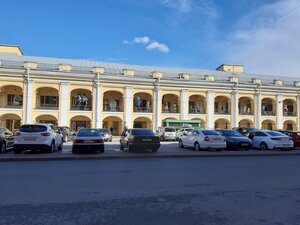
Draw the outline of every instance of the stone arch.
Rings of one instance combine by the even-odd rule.
[[[78,116],[73,116],[70,120],[70,126],[72,130],[77,131],[83,128],[91,128],[91,119],[89,117],[80,115],[76,115]]]
[[[293,131],[297,131],[297,125],[295,121],[290,120],[286,120],[283,125],[283,129],[286,130]]]
[[[173,94],[170,94],[167,93],[162,96],[162,112],[165,113],[179,113],[180,111],[180,105],[179,101],[180,97],[176,94],[172,93]]]
[[[58,125],[58,121],[56,117],[52,115],[46,114],[41,115],[37,116],[35,120],[36,120],[37,123],[43,123],[54,124],[52,125],[56,126]]]
[[[288,98],[284,100],[283,101],[283,116],[297,116],[297,103],[294,99],[290,99]]]
[[[220,96],[216,96],[214,100],[214,110],[215,114],[230,114],[231,111],[230,106],[231,108],[230,103],[230,98],[226,96],[222,95],[218,95]]]
[[[51,87],[47,87],[43,86],[36,89],[36,108],[39,109],[58,109],[59,105],[59,90],[55,88]]]
[[[152,112],[153,105],[152,98],[153,98],[152,94],[145,92],[138,92],[134,94],[133,99],[133,111],[136,112]]]
[[[115,90],[108,90],[110,91],[105,91],[103,94],[103,111],[114,112],[123,112],[124,109],[123,94],[122,92]]]
[[[206,128],[206,121],[204,119],[200,118],[194,118],[190,120],[199,120],[201,124],[201,128],[204,129],[202,128]]]
[[[92,93],[90,90],[83,88],[75,88],[77,89],[73,89],[70,93],[70,102],[71,110],[87,111],[91,111],[92,109],[92,101],[93,103]]]
[[[266,97],[261,100],[261,105],[262,115],[271,116],[275,116],[276,114],[276,101],[272,98]]]
[[[274,130],[276,129],[276,125],[275,121],[268,119],[264,120],[263,120],[261,124],[261,128],[264,130]]]
[[[254,115],[254,102],[253,98],[249,97],[243,97],[243,96],[239,98],[238,102],[239,114],[242,115]]]
[[[206,112],[206,97],[202,95],[194,94],[189,97],[189,113],[192,114],[205,114]]]
[[[153,125],[152,120],[146,117],[137,117],[133,122],[133,128],[147,128],[152,130],[153,129]]]
[[[219,119],[215,120],[215,129],[231,129],[231,125],[229,120],[225,119],[221,118],[223,119]]]
[[[123,130],[123,123],[121,118],[117,116],[106,116],[102,121],[102,127],[105,128],[109,129],[112,133],[114,135],[121,135],[121,134]]]
[[[239,122],[239,127],[242,128],[246,127],[246,128],[250,127],[254,127],[254,122],[252,120],[248,119],[241,119]]]
[[[5,108],[22,108],[23,104],[23,88],[19,86],[15,85],[5,85],[0,87],[0,107]]]
[[[17,130],[21,125],[21,117],[19,115],[11,113],[7,113],[9,114],[4,114],[0,116],[0,125],[1,127],[5,127],[10,130],[13,131]]]

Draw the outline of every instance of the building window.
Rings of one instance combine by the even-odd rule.
[[[58,97],[56,96],[41,96],[40,99],[40,107],[45,108],[57,108],[58,106]]]
[[[10,106],[22,106],[23,104],[23,95],[12,94],[8,94],[7,97],[7,105]]]

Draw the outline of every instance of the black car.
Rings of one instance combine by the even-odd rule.
[[[139,128],[133,128],[122,134],[120,141],[120,149],[122,150],[127,149],[128,152],[135,150],[152,150],[153,152],[157,152],[160,147],[160,138],[156,135],[155,135],[153,131],[149,129]]]
[[[75,138],[76,134],[76,132],[72,131],[71,128],[70,128],[66,126],[59,126],[61,127],[57,127],[58,132],[63,136],[63,141],[66,142],[70,140],[73,140]]]
[[[223,136],[225,137],[227,145],[226,149],[242,149],[249,150],[251,147],[252,149],[252,140],[251,140],[247,137],[244,136],[238,132],[234,130],[215,130]]]
[[[233,129],[239,132],[239,133],[246,137],[248,137],[251,132],[258,130],[259,129],[248,127],[241,127]]]
[[[6,128],[0,128],[0,153],[4,153],[8,150],[7,149],[13,148],[14,144],[14,140],[13,133],[9,130]]]

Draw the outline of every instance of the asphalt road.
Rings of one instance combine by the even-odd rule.
[[[208,158],[113,160],[22,162],[0,162],[0,225],[29,224],[57,224],[61,225],[82,224],[86,225],[93,224],[121,224],[139,225],[144,224],[203,225],[300,225],[300,157],[296,156],[278,157]]]

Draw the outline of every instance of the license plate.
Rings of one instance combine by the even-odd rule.
[[[24,141],[35,141],[36,139],[36,137],[24,137]]]
[[[153,140],[151,139],[142,139],[142,141],[147,142],[151,142]]]
[[[241,143],[241,146],[249,146],[249,144],[247,143]]]

